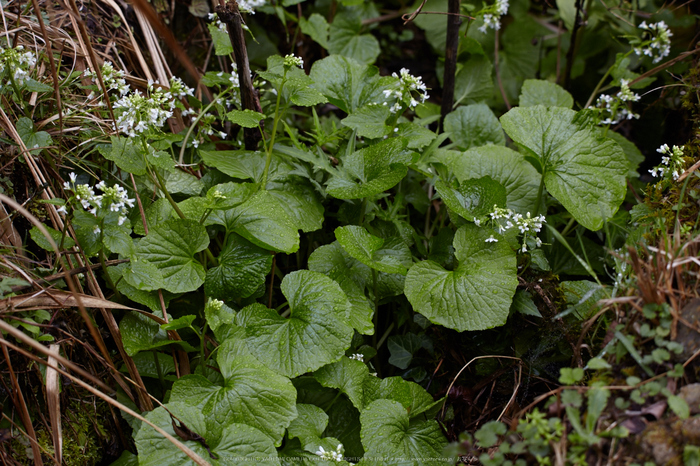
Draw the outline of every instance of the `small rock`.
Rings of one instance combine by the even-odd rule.
[[[680,397],[684,399],[690,408],[691,414],[695,414],[700,413],[700,383],[695,383],[684,386],[680,390]]]

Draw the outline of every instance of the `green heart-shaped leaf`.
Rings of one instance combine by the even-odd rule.
[[[196,290],[204,282],[205,274],[203,266],[194,258],[194,254],[207,248],[209,239],[205,228],[196,221],[185,219],[173,219],[152,228],[147,236],[140,241],[137,248],[137,256],[155,265],[161,271],[163,278],[163,288],[174,293],[182,293]]]
[[[546,189],[584,226],[592,230],[599,230],[606,219],[612,218],[617,211],[627,191],[625,180],[628,168],[628,162],[622,150],[614,141],[604,138],[592,129],[575,123],[576,112],[561,107],[545,107],[539,106],[514,108],[500,118],[505,130],[513,140],[536,156],[541,165]]]
[[[487,176],[477,179],[473,179],[462,181],[456,189],[441,180],[438,181],[435,186],[447,207],[465,219],[471,221],[482,218],[493,212],[494,206],[505,207],[507,200],[506,189],[500,184]]]
[[[343,167],[346,173],[339,173],[331,178],[327,187],[327,192],[334,197],[342,199],[358,199],[375,195],[383,192],[399,183],[407,175],[407,166],[411,161],[410,153],[404,150],[407,144],[406,140],[402,138],[391,138],[360,150],[353,153],[343,159]]]
[[[364,227],[350,225],[352,226],[339,227],[334,231],[338,241],[351,256],[369,267],[383,272],[400,274],[405,275],[412,262],[412,257],[409,249],[400,238],[383,239],[370,234]]]
[[[459,263],[454,271],[447,271],[433,261],[424,261],[416,264],[409,270],[405,284],[405,294],[415,310],[433,322],[459,331],[487,329],[504,324],[508,316],[511,303],[517,286],[516,259],[515,253],[507,244],[503,238],[496,234],[490,235],[489,230],[472,224],[466,224],[457,231],[454,241],[455,255]],[[500,239],[496,242],[485,242],[491,236]]]
[[[239,314],[239,321],[244,322],[249,348],[255,355],[269,367],[281,374],[293,377],[303,373],[315,370],[341,357],[350,344],[353,332],[347,321],[350,304],[345,294],[338,284],[323,274],[306,270],[289,273],[282,281],[281,286],[282,293],[288,300],[291,311],[289,318],[282,317],[278,313],[259,304],[246,307]]]
[[[372,402],[361,414],[361,438],[368,457],[403,458],[409,461],[405,464],[437,465],[452,464],[445,459],[436,459],[444,457],[443,450],[447,442],[437,422],[433,420],[410,420],[407,412],[403,405],[396,401],[382,399]]]

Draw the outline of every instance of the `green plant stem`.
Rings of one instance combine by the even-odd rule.
[[[269,168],[271,164],[272,153],[276,136],[279,120],[281,116],[279,111],[280,107],[282,90],[286,81],[286,69],[283,80],[277,93],[277,95],[273,125],[270,141],[267,147],[267,152],[265,166],[261,183],[260,188],[265,189],[267,182],[269,172]]]
[[[567,224],[561,234],[563,235],[561,236],[566,236],[571,230],[573,227],[575,223],[575,219],[576,218],[572,217]]]
[[[184,155],[186,148],[188,140],[194,129],[197,125],[201,119],[221,98],[229,93],[231,89],[227,89],[220,94],[200,112],[190,126],[182,142],[178,160],[178,164],[181,165],[184,163]]]
[[[100,227],[100,244],[103,245],[100,249],[99,256],[100,263],[103,271],[105,279],[110,287],[114,290],[115,295],[119,300],[120,294],[110,276],[107,270],[106,259],[104,251],[104,245],[103,241],[104,235],[103,230],[104,226],[102,221]]]
[[[376,347],[377,351],[383,344],[388,337],[390,333],[393,329],[396,323],[392,322],[382,336],[378,342]]]
[[[378,288],[377,271],[372,268],[373,291],[374,295],[374,313],[373,320],[375,331],[373,335],[373,345],[377,350],[377,338],[378,316],[378,304],[379,300],[378,295]]]
[[[534,215],[535,216],[539,215],[540,205],[541,205],[544,188],[544,172],[543,172],[541,177],[541,181],[539,186],[537,195],[536,200]]]
[[[186,217],[179,207],[170,194],[165,188],[165,183],[163,179],[156,169],[154,169],[153,172],[155,175],[155,179],[156,183],[161,191],[169,202],[177,214],[181,219],[186,219]]]

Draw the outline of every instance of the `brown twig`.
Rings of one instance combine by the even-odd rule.
[[[458,15],[460,6],[460,0],[449,0],[448,5],[448,11],[446,39],[445,58],[441,112],[440,126],[442,126],[445,118],[452,110],[454,102],[455,79],[457,58],[459,43],[459,31],[462,21]]]
[[[247,53],[244,33],[242,25],[243,21],[236,0],[230,0],[224,5],[221,4],[216,7],[216,11],[222,21],[227,24],[230,38],[234,52],[239,80],[242,105],[244,109],[262,113],[262,111],[257,94],[253,86]],[[256,150],[262,138],[260,128],[244,128],[244,141],[246,150]]]

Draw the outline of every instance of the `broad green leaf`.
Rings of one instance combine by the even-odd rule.
[[[236,315],[235,311],[225,304],[219,307],[208,304],[205,308],[205,317],[208,325],[216,337],[218,341],[225,341],[230,335],[230,329],[235,326],[234,322]]]
[[[473,104],[459,107],[445,117],[444,127],[446,132],[450,133],[450,139],[454,142],[462,149],[467,149],[492,144],[505,146],[505,137],[499,121],[488,106],[484,104]]]
[[[668,405],[671,409],[679,418],[683,419],[687,419],[690,415],[690,409],[688,405],[686,400],[680,396],[676,395],[670,395],[667,399]]]
[[[357,131],[357,136],[375,139],[382,137],[391,133],[391,128],[385,124],[387,119],[391,114],[388,107],[377,103],[371,103],[362,107],[351,113],[341,121],[342,124]]]
[[[42,131],[34,131],[34,124],[32,120],[26,117],[20,117],[15,124],[17,132],[31,154],[37,154],[41,151],[37,148],[46,148],[52,144],[52,139],[48,132]]]
[[[150,350],[171,344],[177,344],[182,346],[186,351],[194,351],[195,349],[187,343],[181,340],[169,340],[166,331],[161,329],[158,323],[139,313],[135,312],[130,312],[125,315],[119,325],[125,351],[130,357],[136,354],[140,351]]]
[[[402,138],[391,138],[355,152],[343,159],[343,167],[351,178],[346,178],[340,173],[329,180],[327,192],[334,197],[342,199],[358,199],[376,195],[398,184],[406,175],[408,170],[406,166],[411,160],[411,156],[405,149],[407,142]]]
[[[131,260],[129,266],[124,269],[122,277],[128,284],[139,290],[150,291],[161,289],[165,286],[161,271],[153,264],[144,259],[134,256]]]
[[[517,286],[515,253],[500,235],[492,234],[500,241],[496,242],[486,242],[490,235],[489,230],[467,223],[456,232],[454,241],[455,255],[460,265],[453,271],[447,271],[433,261],[424,261],[413,265],[407,274],[404,293],[415,310],[433,322],[459,331],[487,329],[504,324],[508,316],[511,302]]]
[[[261,190],[234,210],[234,222],[229,226],[237,233],[252,243],[260,247],[289,254],[296,252],[299,247],[299,227],[294,220],[287,213],[287,207],[279,201],[276,197],[266,190]]]
[[[346,394],[355,407],[359,410],[363,409],[365,405],[364,386],[364,380],[370,375],[367,366],[362,362],[357,360],[353,360],[344,356],[338,361],[327,365],[317,370],[313,375],[323,387],[335,388]]]
[[[386,399],[398,402],[405,408],[408,415],[412,418],[424,412],[436,404],[431,395],[422,387],[416,383],[405,380],[402,377],[396,376],[379,380],[378,384],[375,383],[373,389],[365,383],[365,407],[379,399]],[[372,379],[365,379],[366,382]],[[439,399],[437,403],[441,403]]]
[[[638,178],[639,174],[637,171],[641,163],[644,162],[645,158],[641,152],[636,146],[636,145],[617,132],[611,131],[607,131],[607,137],[613,140],[618,144],[625,154],[629,164],[627,177],[632,178]]]
[[[626,195],[625,177],[628,170],[628,161],[619,146],[613,140],[602,138],[593,130],[573,123],[577,112],[559,107],[537,107],[514,108],[500,118],[505,130],[513,140],[536,156],[542,170],[546,189],[584,226],[592,230],[599,230],[606,219],[612,218]]]
[[[40,92],[44,93],[47,92],[51,92],[54,90],[52,86],[43,83],[36,80],[32,78],[27,78],[23,83],[22,87],[27,91],[32,92]]]
[[[507,197],[505,188],[501,184],[486,176],[481,178],[462,181],[459,186],[455,188],[441,180],[438,181],[435,186],[443,201],[451,211],[470,221],[481,219],[485,217],[490,213],[494,211],[494,206],[505,207],[507,202]]]
[[[166,221],[172,217],[174,210],[167,199],[161,198],[152,203],[145,211],[146,223],[149,229]],[[133,228],[135,233],[142,235],[146,235],[146,234],[142,219],[139,219],[135,221]]]
[[[311,38],[325,49],[328,49],[328,44],[329,26],[325,18],[321,15],[317,13],[313,13],[308,19],[302,17],[299,24],[303,33],[311,37]]]
[[[398,130],[395,135],[403,138],[408,141],[407,147],[410,149],[419,149],[424,147],[431,143],[436,138],[436,134],[432,131],[418,124],[411,122],[404,122],[398,124]]]
[[[327,98],[319,91],[309,86],[314,83],[311,79],[305,76],[306,79],[289,79],[285,84],[284,91],[287,96],[289,101],[295,105],[309,107],[328,102]]]
[[[490,61],[486,57],[479,55],[473,56],[458,69],[455,78],[455,105],[462,103],[468,104],[472,103],[476,103],[490,98],[493,92],[493,85],[492,76],[493,67]]]
[[[334,231],[338,241],[351,256],[371,268],[388,273],[406,274],[407,270],[412,264],[412,256],[410,250],[400,238],[392,238],[384,239],[372,235],[363,227],[351,225],[343,227],[339,227]]]
[[[245,110],[233,110],[226,114],[226,119],[231,122],[245,128],[256,128],[260,126],[260,121],[265,119],[265,115],[261,113],[247,109]]]
[[[499,51],[499,69],[504,90],[507,96],[512,102],[516,100],[521,90],[523,81],[533,77],[538,71],[538,66],[542,61],[542,39],[535,41],[531,40],[536,37],[540,38],[550,33],[546,28],[524,13],[503,31],[500,42],[503,48]],[[499,91],[497,95],[500,101],[501,96]]]
[[[512,307],[515,312],[519,312],[520,314],[538,317],[542,318],[542,315],[533,301],[532,295],[526,290],[518,290],[515,295],[513,300]]]
[[[202,192],[203,184],[200,179],[188,173],[178,169],[176,169],[171,172],[166,172],[164,177],[166,182],[166,190],[171,194],[176,193],[180,193],[192,196],[197,196]]]
[[[80,248],[84,254],[88,257],[96,256],[103,247],[101,242],[99,233],[96,233],[96,227],[99,227],[99,220],[93,215],[81,209],[75,209],[73,212],[73,219],[72,224],[76,234],[76,239]]]
[[[348,323],[361,334],[370,335],[374,334],[374,325],[372,321],[373,309],[364,294],[365,286],[371,278],[370,268],[348,255],[341,245],[337,241],[327,245],[321,246],[312,253],[308,260],[308,268],[313,271],[323,273],[338,283],[347,296],[351,304]]]
[[[414,22],[417,26],[425,31],[427,40],[437,54],[444,56],[446,44],[446,34],[445,19],[442,14],[418,14],[414,20]],[[447,0],[432,0],[430,6],[430,11],[445,13],[446,15],[448,8],[448,4]],[[410,11],[416,11],[422,3],[418,1],[411,7]]]
[[[556,0],[556,3],[560,18],[563,20],[564,24],[569,31],[573,30],[576,19],[576,5],[575,7],[576,0]]]
[[[345,14],[337,15],[330,27],[329,39],[327,48],[330,53],[344,56],[365,64],[372,64],[376,59],[380,52],[379,44],[376,38],[371,34],[362,34],[361,32],[363,27],[361,18],[347,11]]]
[[[281,374],[293,377],[314,370],[340,358],[349,346],[353,331],[347,324],[347,315],[351,304],[338,284],[323,274],[306,270],[289,273],[282,281],[281,288],[283,295],[287,298],[291,312],[288,318],[282,317],[273,310],[254,305],[244,308],[239,314],[239,318],[245,321],[248,346],[253,353],[270,368]]]
[[[543,80],[527,79],[523,84],[519,100],[520,107],[526,107],[539,105],[561,107],[571,109],[574,103],[572,95],[557,84]]]
[[[180,401],[200,410],[210,424],[224,426],[234,423],[247,424],[260,430],[272,440],[276,446],[280,445],[285,431],[293,419],[297,417],[296,404],[296,391],[288,378],[279,375],[267,368],[250,353],[241,341],[236,342],[229,339],[219,347],[217,359],[226,383],[221,387],[199,375],[189,375],[181,378],[173,384],[171,402]]]
[[[129,284],[126,280],[122,279],[124,271],[128,268],[129,264],[119,264],[116,266],[108,267],[107,272],[112,280],[112,282],[117,284],[118,291],[131,300],[135,302],[146,306],[152,311],[161,311],[161,304],[158,292],[152,292],[140,290]],[[166,291],[161,291],[166,309],[170,301],[179,295],[170,293]]]
[[[210,269],[206,272],[206,276],[204,290],[207,296],[226,301],[249,297],[265,282],[265,278],[270,271],[273,257],[270,252],[252,244],[246,240],[234,234],[229,234],[227,243],[218,257],[218,266]]]
[[[146,163],[140,148],[138,147],[133,139],[125,137],[111,136],[111,144],[98,145],[98,150],[103,157],[114,162],[120,169],[135,175],[144,175],[146,172]]]
[[[345,449],[345,455],[348,457],[363,457],[364,451],[360,436],[361,427],[360,422],[360,414],[349,399],[339,397],[326,412],[329,417],[329,421],[325,431],[326,435],[338,439],[343,445]]]
[[[220,56],[225,56],[229,55],[233,53],[233,48],[230,39],[229,35],[226,29],[219,29],[215,23],[208,23],[207,27],[210,33],[215,49],[215,55]]]
[[[169,330],[179,330],[185,328],[191,327],[193,322],[198,317],[194,315],[186,315],[173,320],[171,320],[165,324],[161,324],[161,329],[168,331]]]
[[[261,152],[256,152],[243,150],[227,151],[209,151],[199,150],[199,154],[206,165],[215,168],[224,173],[234,178],[245,180],[249,179],[253,180],[257,180],[265,163],[265,155]]]
[[[131,228],[125,224],[121,226],[106,220],[102,230],[102,241],[104,246],[111,252],[119,254],[124,257],[131,257],[135,252],[135,248],[134,243],[131,237]]]
[[[213,465],[245,465],[265,457],[265,464],[280,465],[275,446],[269,437],[259,430],[243,423],[232,423],[223,426],[212,423],[197,409],[180,402],[171,402],[165,406],[188,428],[203,438],[212,453],[212,457],[203,444],[194,440],[177,439],[184,443],[201,457]],[[145,423],[134,437],[138,452],[139,465],[161,466],[166,464],[170,466],[193,464],[192,460],[168,440]],[[170,415],[162,406],[146,415],[147,419],[177,438]]]
[[[412,360],[415,353],[423,347],[425,341],[420,337],[413,333],[408,333],[405,335],[394,335],[389,337],[387,343],[387,347],[390,353],[389,363],[399,368],[404,370],[408,368]]]
[[[61,232],[46,225],[44,226],[55,243],[60,248],[62,244],[64,249],[69,249],[75,246],[75,242],[70,236],[66,235],[64,236]],[[32,239],[38,246],[47,251],[54,251],[53,247],[49,241],[39,229],[34,225],[30,230],[30,235]]]
[[[317,406],[309,404],[297,404],[298,417],[292,421],[288,429],[289,438],[298,438],[303,441],[308,438],[321,437],[328,423],[328,416],[322,409]]]
[[[377,67],[362,64],[352,59],[337,55],[332,55],[314,63],[311,69],[310,76],[314,82],[313,87],[325,95],[332,104],[349,114],[369,103],[383,102],[383,91],[395,83],[395,79],[390,77],[380,77]]]
[[[367,457],[404,458],[402,464],[425,465],[452,464],[448,461],[437,458],[444,458],[443,450],[447,442],[437,422],[433,420],[410,420],[405,408],[398,402],[390,400],[381,399],[373,402],[361,413],[361,438]]]
[[[601,286],[594,282],[586,280],[578,281],[562,281],[560,286],[569,307],[561,313],[572,313],[582,320],[587,319],[594,315],[599,308],[598,301],[607,297],[606,291]]]
[[[277,198],[281,206],[286,207],[285,211],[292,220],[296,227],[305,232],[315,231],[321,229],[324,219],[324,209],[318,194],[308,183],[297,177],[290,177],[284,180],[272,181],[267,184],[267,191],[272,197]]]
[[[132,358],[141,376],[155,378],[159,378],[158,369],[155,360],[157,358],[161,374],[165,375],[176,372],[175,365],[172,355],[157,351],[146,351],[135,354]],[[128,374],[128,370],[125,364],[122,364],[120,371]]]
[[[193,257],[196,253],[207,248],[209,239],[205,228],[196,221],[183,219],[173,219],[152,228],[147,236],[140,241],[137,247],[137,255],[158,267],[163,275],[163,288],[174,293],[182,293],[196,290],[204,282],[205,274],[204,267]]]

